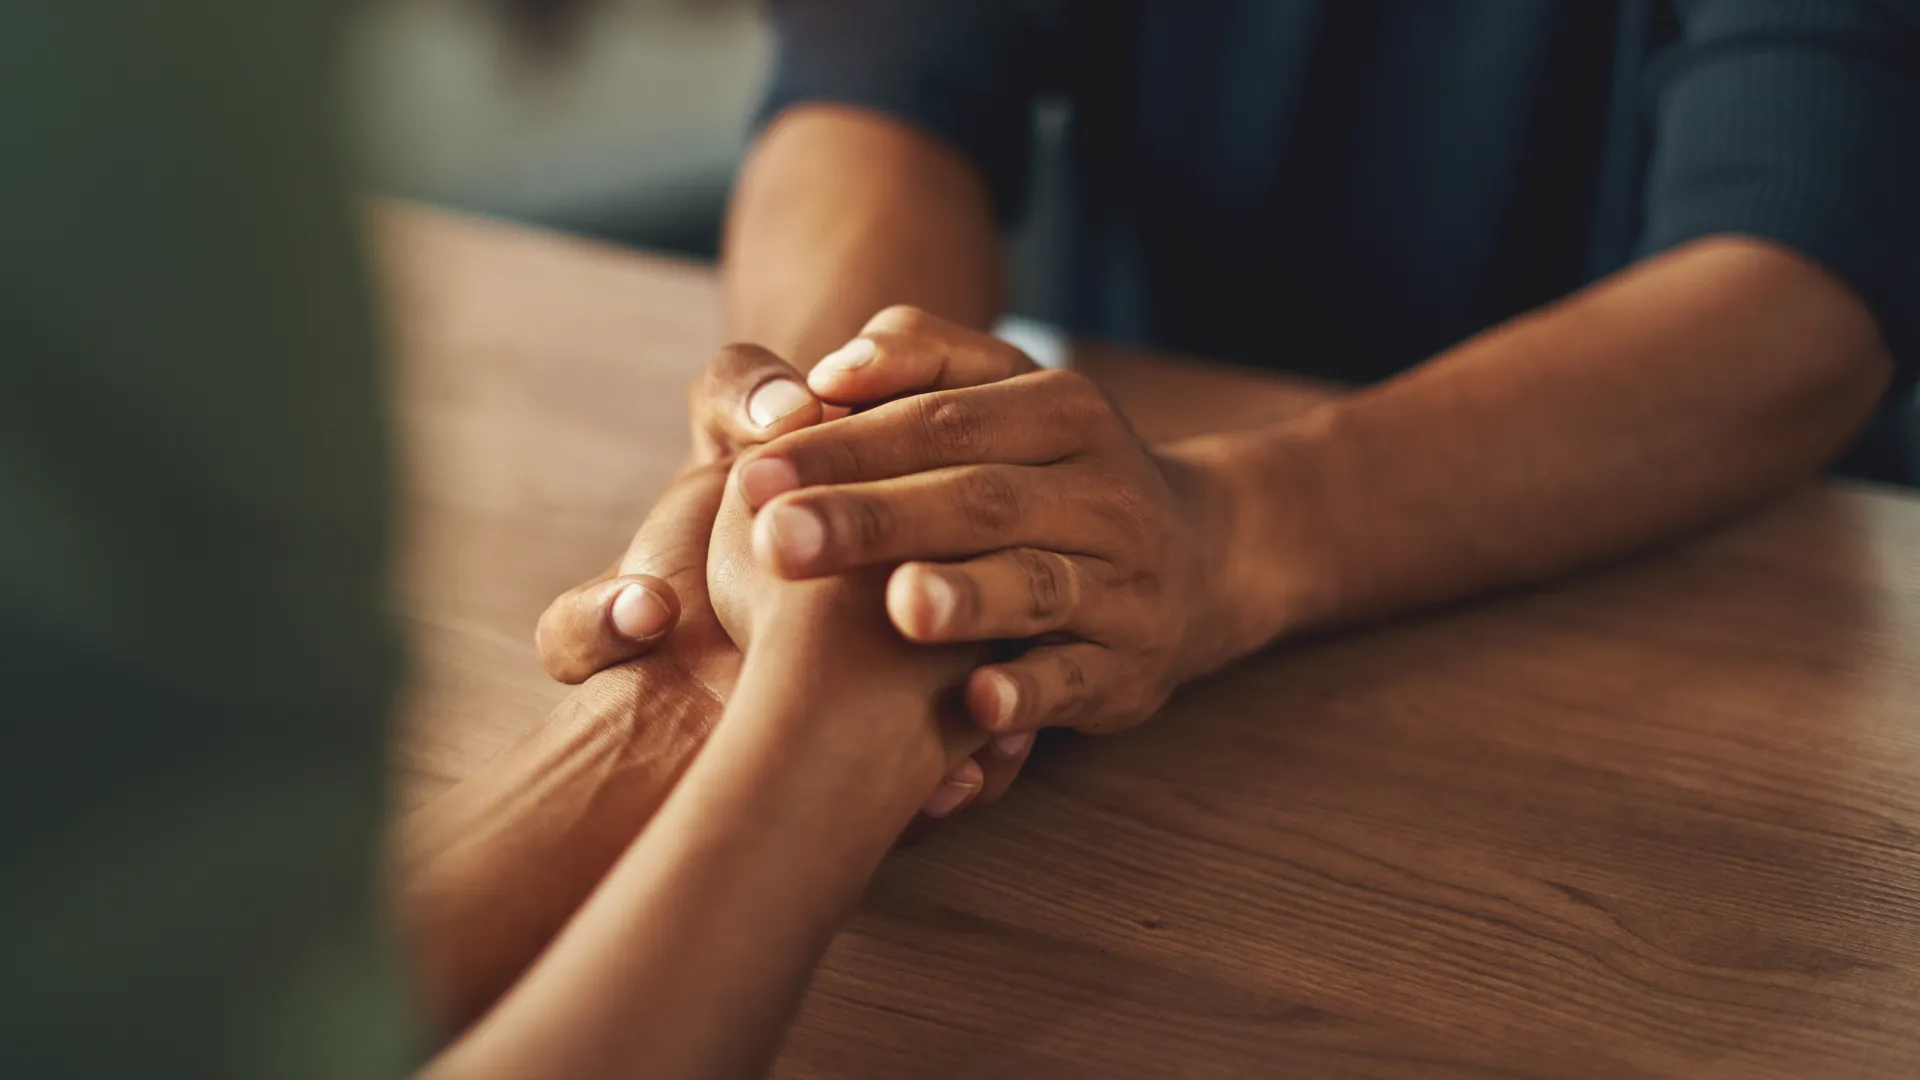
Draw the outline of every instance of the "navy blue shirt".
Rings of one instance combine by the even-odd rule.
[[[885,111],[953,143],[982,170],[1004,215],[1018,214],[1025,195],[1034,104],[1050,96],[1070,103],[1071,254],[1065,318],[1070,330],[1358,382],[1394,374],[1488,326],[1578,288],[1642,255],[1715,233],[1757,234],[1797,250],[1844,278],[1873,309],[1901,367],[1891,401],[1908,401],[1920,352],[1920,0],[1204,0],[785,0],[774,5],[779,53],[763,116],[801,100],[831,100]]]

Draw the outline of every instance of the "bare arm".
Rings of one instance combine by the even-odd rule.
[[[801,378],[822,356],[846,342],[877,312],[890,306],[919,305],[975,329],[985,329],[1001,311],[1001,250],[984,177],[953,148],[886,116],[847,106],[802,103],[782,112],[759,138],[739,177],[730,209],[723,263],[728,337],[749,344],[725,347],[696,381],[691,396],[696,462],[725,462],[742,449],[820,422],[823,412]],[[648,624],[643,638],[618,631],[611,583],[596,579],[557,598],[543,622],[542,656],[552,674],[572,682],[648,651],[679,633],[669,625]],[[634,551],[680,543],[650,518]],[[950,382],[1002,377],[976,364]],[[683,596],[678,609],[697,613],[700,604]]]
[[[988,326],[1000,310],[1001,253],[988,195],[981,177],[955,150],[894,120],[848,106],[802,105],[783,113],[762,135],[740,177],[728,224],[725,275],[730,336],[771,350],[727,348],[708,369],[694,398],[696,438],[703,460],[725,460],[736,447],[814,422],[818,407],[803,405],[763,428],[756,425],[753,398],[786,371],[782,356],[803,371],[889,304],[916,303],[978,328]],[[457,1031],[494,1000],[548,941],[662,800],[717,715],[718,701],[687,680],[679,664],[656,655],[598,675],[537,733],[408,823],[402,840],[403,914],[443,1030]],[[649,649],[699,649],[700,621],[711,616],[699,583],[672,578],[663,594],[677,594],[678,624],[643,643],[613,632],[613,582],[591,582],[557,599],[544,624],[543,653],[550,671],[571,681]],[[707,529],[663,502],[636,537],[624,580],[643,570],[666,578],[688,536],[704,544]],[[935,812],[956,802],[936,784],[927,805]],[[980,791],[982,780],[961,770],[967,790]]]
[[[942,774],[985,740],[971,727],[942,716],[940,699],[968,666],[966,653],[908,647],[887,627],[878,596],[882,578],[873,574],[792,585],[752,580],[751,559],[741,558],[738,591],[753,608],[748,659],[723,721],[652,824],[626,851],[565,931],[501,1003],[428,1069],[428,1076],[515,1075],[711,1077],[752,1075],[763,1069],[816,961],[888,847]],[[744,551],[744,509],[734,535]]]
[[[720,714],[720,703],[655,660],[641,660],[600,673],[567,699],[539,728],[480,772],[401,822],[398,851],[399,918],[437,1030],[445,1036],[459,1032],[493,1004],[555,936],[665,800]]]
[[[739,665],[739,653],[707,604],[706,551],[727,474],[718,467],[686,472],[663,497],[620,568],[629,575],[604,583],[616,589],[631,581],[663,582],[681,595],[686,608],[672,637],[651,655],[595,674],[532,733],[473,775],[399,822],[394,835],[396,913],[436,1030],[444,1037],[459,1032],[493,1004],[555,936],[665,800],[721,714],[721,698]]]
[[[889,117],[848,106],[809,103],[785,111],[762,134],[740,176],[730,211],[723,262],[729,337],[766,346],[804,372],[824,354],[846,342],[881,308],[902,304],[917,306],[963,325],[985,330],[1001,312],[1003,272],[1000,244],[985,183],[973,166],[952,148]]]
[[[918,641],[947,642],[1047,636],[1027,655],[974,672],[966,691],[977,720],[1002,737],[1057,723],[1108,732],[1146,718],[1176,685],[1288,633],[1388,614],[1570,570],[1693,528],[1813,475],[1860,429],[1885,391],[1893,364],[1871,313],[1849,287],[1802,257],[1757,239],[1716,235],[1635,265],[1572,297],[1479,335],[1404,375],[1255,432],[1146,447],[1082,376],[1054,372],[894,401],[748,452],[741,468],[789,482],[756,486],[765,559],[792,579],[900,562],[887,597],[896,626]],[[908,350],[886,335],[874,337],[875,361],[833,385],[882,382],[882,369],[914,369],[917,355],[981,348],[981,334],[922,316]]]
[[[1197,440],[1180,449],[1223,480],[1231,515],[1222,532],[1230,570],[1219,591],[1240,633],[1228,656],[1292,629],[1372,617],[1566,571],[1694,527],[1813,475],[1861,429],[1885,390],[1893,364],[1871,315],[1852,291],[1817,266],[1770,244],[1742,237],[1701,240],[1635,266],[1569,299],[1473,338],[1403,377],[1326,405],[1303,420],[1244,437]]]

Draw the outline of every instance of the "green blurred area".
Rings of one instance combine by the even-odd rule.
[[[327,0],[182,0],[173,4],[17,4],[0,39],[0,587],[0,691],[8,740],[0,771],[5,821],[0,1057],[9,1076],[377,1077],[405,1070],[412,1036],[380,926],[375,858],[384,805],[383,741],[399,653],[387,610],[386,551],[391,525],[387,422],[338,121],[339,5]]]

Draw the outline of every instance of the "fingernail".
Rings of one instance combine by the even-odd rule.
[[[928,620],[930,633],[937,634],[945,630],[950,624],[956,604],[956,597],[954,587],[941,576],[935,573],[923,571],[920,575],[920,592]]]
[[[865,367],[875,359],[877,352],[874,342],[865,338],[857,338],[846,345],[822,358],[809,376],[810,382],[815,375],[828,379]]]
[[[972,793],[976,789],[944,782],[923,807],[923,812],[934,818],[945,818],[954,812]]]
[[[803,507],[782,505],[774,510],[770,526],[776,547],[790,565],[804,565],[813,562],[822,552],[825,540],[824,528],[817,514]]]
[[[805,387],[791,379],[777,378],[766,383],[754,391],[748,399],[747,410],[749,419],[755,426],[763,429],[769,427],[802,406],[810,396]]]
[[[967,762],[948,777],[922,807],[924,813],[933,818],[943,818],[954,812],[976,792],[983,780],[983,775],[977,764]]]
[[[1031,731],[1017,734],[998,737],[993,742],[995,750],[1001,757],[1010,758],[1016,758],[1027,749],[1035,736]]]
[[[750,506],[756,509],[777,496],[800,486],[797,471],[790,461],[780,457],[763,457],[750,461],[741,467],[739,478],[740,491]]]
[[[610,618],[615,630],[629,639],[641,640],[658,635],[666,628],[669,612],[664,603],[650,591],[638,584],[628,584],[617,594],[610,608]]]
[[[1019,692],[1016,684],[1011,677],[1003,673],[994,673],[989,678],[994,699],[994,723],[1003,724],[1011,722],[1016,714],[1019,702]]]

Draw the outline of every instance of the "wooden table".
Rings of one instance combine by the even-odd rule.
[[[823,966],[777,1069],[788,1077],[1920,1077],[1920,501],[1885,491],[1824,485],[1673,549],[1553,586],[1259,656],[1185,691],[1144,729],[1117,738],[1048,740],[1002,804],[890,859]],[[420,799],[477,767],[560,698],[531,657],[530,628],[547,598],[602,566],[621,546],[684,452],[684,385],[718,342],[716,287],[706,269],[421,210],[388,209],[379,226],[397,325],[410,523],[404,581],[418,668],[401,754],[405,799]],[[1251,424],[1315,401],[1317,391],[1239,372],[1094,350],[1080,356],[1149,434]]]

